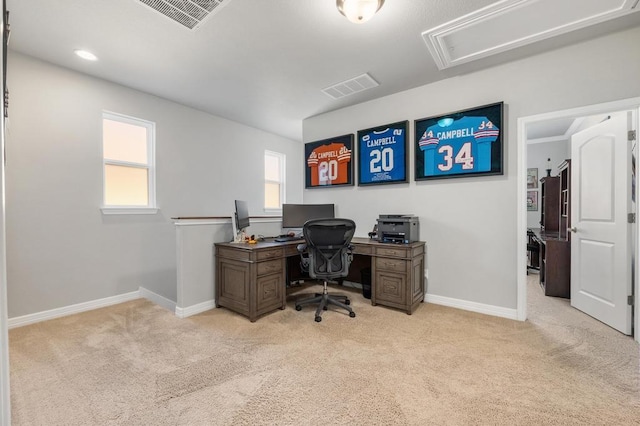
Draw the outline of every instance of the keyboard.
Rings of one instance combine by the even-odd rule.
[[[274,239],[275,242],[283,242],[300,241],[304,241],[304,238],[299,236],[280,236]]]

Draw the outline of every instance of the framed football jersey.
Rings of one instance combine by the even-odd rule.
[[[408,182],[407,161],[408,156],[407,139],[408,120],[359,131],[357,135],[358,171],[358,185],[369,185]]]
[[[353,185],[353,134],[351,134],[309,143],[305,143],[305,178],[306,188],[327,187]]]
[[[431,117],[415,121],[415,180],[420,180],[489,175],[503,175],[503,102],[492,104],[435,117]]]

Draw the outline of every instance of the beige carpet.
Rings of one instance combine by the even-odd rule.
[[[9,331],[13,425],[428,425],[504,424],[509,425],[640,425],[639,346],[631,339],[570,308],[566,300],[542,296],[534,274],[529,282],[529,322],[517,322],[424,303],[412,316],[390,308],[374,307],[355,290],[351,292],[357,317],[353,319],[339,311],[324,312],[322,323],[315,323],[311,306],[298,313],[293,307],[267,315],[255,323],[224,309],[215,309],[184,320],[143,299]]]

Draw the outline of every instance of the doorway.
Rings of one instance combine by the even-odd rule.
[[[527,295],[526,291],[527,275],[527,263],[526,251],[528,222],[527,217],[527,149],[528,131],[544,123],[557,123],[563,120],[580,118],[583,122],[586,117],[595,117],[594,121],[611,113],[623,111],[634,111],[634,128],[638,128],[638,112],[640,108],[640,98],[633,98],[623,100],[560,111],[551,112],[532,116],[519,118],[517,123],[518,145],[517,156],[518,202],[517,235],[518,249],[517,258],[518,262],[517,271],[517,315],[519,320],[527,320]],[[633,277],[634,313],[633,317],[634,339],[640,343],[638,306],[639,292],[639,286],[637,277]],[[639,239],[637,227],[633,225],[631,238],[637,248]],[[638,271],[638,260],[637,255],[633,261],[632,269]],[[633,186],[635,187],[637,178],[634,174]],[[637,154],[637,146],[634,145],[634,154]],[[578,127],[572,130],[577,131]]]

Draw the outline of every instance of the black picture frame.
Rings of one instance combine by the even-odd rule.
[[[322,188],[344,186],[351,186],[355,183],[353,179],[354,137],[353,133],[308,143],[305,144],[304,158],[305,176],[305,188]]]
[[[357,131],[357,152],[358,186],[404,183],[409,182],[408,171],[408,120]]]
[[[499,102],[441,115],[415,120],[414,146],[415,150],[415,181],[421,180],[498,175],[503,175],[504,137],[504,102]]]
[[[538,191],[536,190],[531,190],[527,191],[527,211],[538,211]]]

